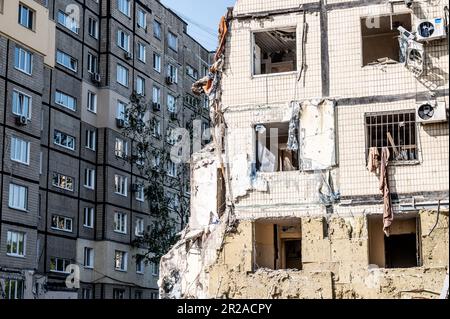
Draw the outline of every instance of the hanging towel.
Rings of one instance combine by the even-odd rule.
[[[388,238],[390,234],[390,227],[392,223],[393,219],[393,212],[391,199],[390,194],[388,175],[388,169],[387,167],[390,154],[388,147],[383,147],[381,153],[380,175],[379,184],[379,188],[383,196],[383,230]]]
[[[371,147],[369,150],[368,160],[367,161],[367,169],[372,173],[376,171],[379,167],[379,155],[378,148],[376,147]]]

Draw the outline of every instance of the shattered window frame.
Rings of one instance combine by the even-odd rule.
[[[253,131],[254,137],[253,139],[255,144],[253,148],[254,152],[255,169],[257,173],[273,173],[296,172],[301,171],[300,149],[294,150],[289,150],[287,147],[287,143],[289,135],[289,122],[269,122],[267,123],[259,123],[253,126]],[[286,126],[286,131],[287,137],[286,144],[286,148],[280,148],[280,145],[284,145],[284,143],[280,141],[280,136],[282,137],[285,135],[279,135],[276,137],[278,141],[276,145],[277,154],[274,163],[274,169],[271,171],[261,170],[262,162],[263,161],[259,158],[265,155],[263,154],[260,155],[259,144],[260,139],[259,135],[264,133],[265,137],[265,144],[261,146],[269,151],[270,154],[275,155],[271,151],[271,139],[270,130],[275,128],[279,130],[278,126]],[[292,162],[288,163],[292,165],[292,169],[284,169],[285,161],[280,165],[279,159],[282,155],[282,150],[288,151],[296,155],[291,157]],[[258,126],[264,126],[265,132],[260,134],[258,131]],[[298,141],[300,137],[298,129],[297,129],[295,134]],[[267,143],[269,143],[269,148],[267,148]]]
[[[298,72],[299,66],[298,67],[299,60],[298,39],[299,41],[298,26],[296,25],[269,28],[256,30],[251,30],[251,39],[250,56],[252,57],[251,62],[251,77],[258,78],[256,77],[274,76],[281,75],[294,74]],[[255,53],[257,42],[256,36],[260,33],[268,33],[274,31],[278,31],[294,33],[295,35],[295,50],[294,55],[295,57],[293,61],[293,70],[287,71],[278,72],[264,73],[260,70],[260,74],[256,72],[256,57]]]
[[[365,39],[367,42],[367,38],[372,38],[377,37],[384,36],[390,33],[399,37],[400,37],[400,32],[396,29],[400,26],[404,27],[408,32],[412,32],[413,24],[413,20],[412,13],[407,11],[400,11],[391,15],[387,14],[380,14],[372,16],[365,15],[360,17],[360,23],[361,57],[361,67],[363,68],[369,66],[377,65],[381,64],[382,65],[391,64],[396,65],[403,62],[400,57],[401,50],[400,46],[400,42],[395,38],[393,44],[397,46],[394,50],[398,51],[398,56],[395,60],[389,57],[380,57],[375,61],[366,61],[367,59],[364,48],[365,44]],[[365,30],[376,29],[382,29],[380,28],[369,28],[368,25],[374,24],[375,27],[377,19],[381,19],[383,18],[389,18],[391,25],[391,31],[387,33],[375,33],[369,35],[364,33]],[[392,25],[396,16],[405,16],[409,14],[409,27],[400,24],[398,25]],[[390,47],[386,41],[382,41],[382,45],[377,45],[376,48],[379,49],[380,48],[385,49]],[[364,31],[364,22],[366,27]],[[374,50],[369,50],[372,52]],[[372,21],[374,22],[367,22]]]

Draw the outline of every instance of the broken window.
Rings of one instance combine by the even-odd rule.
[[[296,32],[296,28],[289,28],[291,29],[274,30],[254,33],[253,62],[253,74],[255,75],[277,73],[296,71],[297,69],[296,63],[297,65]]]
[[[283,221],[277,222],[263,221],[254,223],[255,231],[255,261],[255,268],[284,269],[293,269],[302,270],[301,239],[301,227],[300,220],[292,220],[290,221]]]
[[[391,232],[389,237],[385,236],[383,229],[383,223],[381,215],[369,218],[369,263],[377,265],[383,268],[404,268],[420,266],[421,262],[420,243],[420,231],[418,216],[412,216],[397,217],[395,221],[391,226]]]
[[[390,63],[403,62],[404,60],[403,53],[401,52],[398,38],[399,34],[398,27],[402,27],[408,31],[411,31],[411,14],[406,13],[404,14],[400,14],[380,16],[370,16],[361,18],[362,52],[362,62],[363,66],[380,63]]]
[[[367,148],[366,151],[368,157],[371,148],[377,148],[378,154],[381,154],[381,148],[385,147],[389,148],[390,154],[389,161],[398,161],[398,162],[418,159],[418,153],[416,137],[416,128],[415,111],[404,111],[384,113],[370,113],[365,115]]]
[[[257,171],[264,172],[287,171],[299,170],[298,151],[290,150],[288,146],[289,126],[289,122],[281,123],[260,124],[255,126],[256,138],[256,156],[257,154],[256,167]]]

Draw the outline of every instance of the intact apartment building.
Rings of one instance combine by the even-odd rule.
[[[192,160],[192,179],[191,216],[186,235],[161,261],[160,294],[167,298],[436,298],[448,296],[448,274],[449,240],[448,217],[449,147],[448,110],[449,106],[448,2],[367,0],[363,1],[332,0],[324,1],[276,1],[239,0],[227,17],[228,32],[223,55],[223,70],[219,69],[220,87],[210,95],[211,103],[224,118],[216,133],[218,142],[195,154]],[[390,212],[392,206],[393,220],[383,212]]]
[[[1,183],[0,216],[0,298],[115,298],[120,299],[157,298],[158,265],[144,263],[140,255],[146,251],[145,247],[137,248],[131,243],[151,226],[149,204],[145,199],[138,163],[128,160],[134,153],[134,145],[121,134],[126,106],[133,92],[144,96],[149,105],[149,116],[156,118],[154,145],[162,149],[167,147],[166,134],[172,128],[192,122],[194,116],[208,126],[209,114],[205,101],[190,95],[190,85],[207,72],[209,52],[187,34],[187,24],[171,10],[154,0],[133,1],[127,0],[52,0],[44,1],[22,0],[0,0],[0,154],[2,159],[0,179]],[[170,173],[175,177],[177,166],[160,162],[161,167],[170,167]],[[188,183],[189,176],[185,174],[180,185]]]

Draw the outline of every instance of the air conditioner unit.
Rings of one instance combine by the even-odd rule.
[[[155,111],[160,111],[161,107],[160,103],[154,102],[152,104],[154,112]]]
[[[177,120],[178,119],[177,114],[176,112],[170,112],[170,119],[173,120]]]
[[[95,73],[91,74],[91,80],[96,83],[100,83],[101,81],[101,77],[99,73]]]
[[[170,85],[174,83],[174,81],[172,77],[171,76],[167,76],[166,79],[166,83]]]
[[[27,125],[28,121],[27,117],[22,115],[16,117],[16,124],[22,126]]]
[[[125,120],[123,119],[116,118],[116,124],[118,128],[124,128],[125,126]]]
[[[133,56],[131,52],[125,52],[125,54],[124,55],[126,60],[130,60],[134,57]]]
[[[418,103],[416,107],[416,118],[417,122],[424,124],[432,123],[443,122],[447,121],[447,118],[445,102],[430,101],[428,102]]]
[[[443,18],[432,18],[434,19],[423,20],[419,20],[415,28],[416,34],[416,41],[429,41],[444,38],[446,37],[446,32]]]

